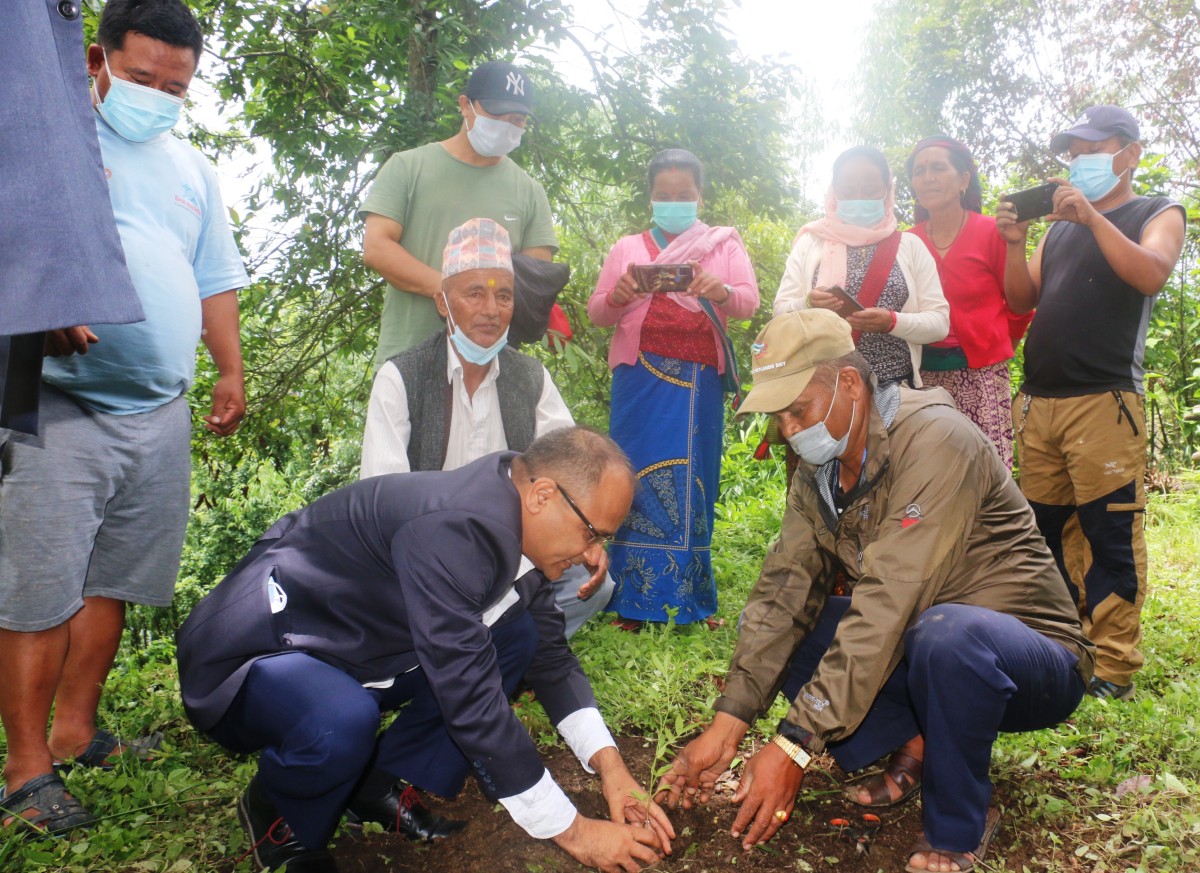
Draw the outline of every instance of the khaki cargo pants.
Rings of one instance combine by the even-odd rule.
[[[1021,488],[1032,506],[1039,527],[1080,610],[1083,630],[1096,646],[1096,676],[1119,685],[1127,685],[1142,665],[1140,615],[1147,587],[1147,558],[1144,534],[1144,483],[1146,435],[1143,398],[1134,392],[1108,392],[1069,398],[1034,397],[1018,392],[1012,406]]]

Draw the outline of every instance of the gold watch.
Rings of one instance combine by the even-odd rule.
[[[777,734],[771,738],[771,742],[780,748],[796,765],[802,769],[806,769],[812,758],[811,754],[798,744],[780,734]]]

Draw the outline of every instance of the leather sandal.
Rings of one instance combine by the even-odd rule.
[[[903,752],[897,751],[891,755],[885,768],[859,776],[844,783],[843,795],[849,801],[865,808],[883,808],[897,806],[907,801],[920,790],[923,766],[923,761]],[[898,798],[891,799],[887,778],[891,780],[901,792]],[[859,788],[867,788],[871,800],[865,803],[858,799]]]
[[[108,731],[101,729],[96,731],[87,748],[80,754],[69,761],[53,762],[54,770],[60,773],[67,773],[75,766],[94,768],[106,771],[114,769],[116,759],[122,756],[128,756],[132,759],[143,761],[152,759],[153,753],[161,747],[164,737],[161,732],[154,732],[144,737],[128,741],[120,739]]]
[[[10,794],[0,786],[0,812],[4,828],[19,826],[28,827],[29,836],[57,835],[73,829],[90,826],[95,822],[94,816],[72,795],[68,793],[58,773],[51,772],[37,776],[25,783],[22,788]]]
[[[949,851],[932,847],[923,834],[908,851],[909,860],[914,854],[922,853],[926,855],[927,863],[929,853],[936,853],[948,858],[958,866],[958,873],[966,873],[975,869],[976,864],[982,861],[991,840],[997,831],[1000,819],[999,809],[993,807],[988,810],[983,834],[979,846],[971,853]],[[906,873],[928,873],[927,868],[915,868],[910,863],[905,866]]]

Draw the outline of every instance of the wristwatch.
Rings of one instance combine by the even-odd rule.
[[[788,739],[780,734],[776,734],[770,741],[784,751],[793,762],[802,769],[806,768],[810,762],[812,757],[802,746]]]
[[[726,300],[721,303],[729,302],[728,301],[734,292],[733,286],[727,283],[723,285],[723,287],[727,294]]]

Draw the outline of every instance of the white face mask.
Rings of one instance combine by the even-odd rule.
[[[505,121],[484,116],[476,113],[472,107],[474,122],[467,132],[467,137],[472,147],[481,157],[502,157],[513,151],[520,143],[525,129]]]
[[[787,440],[790,446],[805,463],[817,466],[827,463],[844,452],[848,444],[849,435],[854,423],[856,412],[856,402],[853,402],[851,420],[846,433],[840,440],[833,438],[827,429],[826,422],[835,402],[840,378],[835,383],[835,389],[830,407],[822,421],[812,426],[796,432]]]

